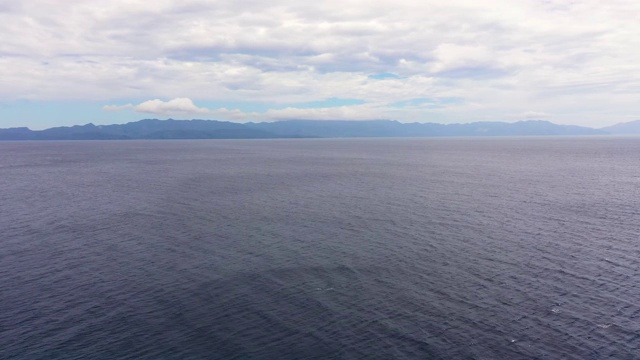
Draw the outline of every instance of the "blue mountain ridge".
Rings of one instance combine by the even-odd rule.
[[[35,131],[24,127],[18,128],[0,129],[0,140],[114,140],[137,139],[256,139],[279,138],[330,138],[353,137],[428,137],[451,136],[524,136],[573,135],[600,135],[614,133],[619,134],[624,124],[620,124],[610,128],[597,129],[572,125],[560,125],[540,120],[526,120],[513,123],[501,122],[477,122],[461,124],[417,123],[402,123],[392,120],[374,120],[362,121],[340,120],[287,120],[272,122],[248,123],[237,123],[213,120],[173,120],[146,119],[124,124],[102,125],[89,124],[66,127],[56,127]],[[636,127],[640,134],[640,122],[639,120]]]

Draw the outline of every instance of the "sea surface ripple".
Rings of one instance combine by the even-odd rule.
[[[0,358],[5,359],[633,359],[640,358],[640,137],[541,137],[531,138],[399,139],[11,142],[0,143]]]

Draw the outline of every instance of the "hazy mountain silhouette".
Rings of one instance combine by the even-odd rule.
[[[620,123],[612,126],[601,128],[601,130],[611,134],[640,134],[640,120],[633,121],[624,123]]]
[[[517,136],[540,135],[591,135],[615,133],[607,130],[613,128],[622,132],[627,124],[632,129],[640,129],[640,122],[624,124],[602,129],[568,125],[558,125],[547,121],[535,120],[520,121],[515,123],[495,122],[479,122],[464,124],[404,123],[388,120],[354,121],[338,121],[294,120],[265,123],[248,123],[244,124],[211,120],[168,120],[147,119],[125,124],[103,125],[86,124],[81,126],[57,127],[36,131],[25,128],[0,129],[0,140],[101,140],[124,139],[243,139],[312,137],[317,138],[348,137],[424,137],[447,136]]]
[[[269,123],[251,123],[246,125],[254,128],[264,130],[282,136],[325,137],[418,137],[441,136],[515,136],[538,135],[588,135],[603,134],[604,132],[595,129],[577,126],[558,125],[546,121],[530,120],[513,123],[497,122],[479,122],[464,124],[410,123],[402,123],[395,121],[384,120],[368,121],[326,121],[292,120]]]
[[[0,140],[65,140],[88,139],[192,139],[209,139],[274,138],[274,135],[257,129],[253,129],[242,124],[229,122],[202,120],[168,120],[147,119],[125,124],[104,125],[98,126],[91,124],[81,126],[63,127],[58,127],[37,131],[32,131],[27,128],[0,129]]]

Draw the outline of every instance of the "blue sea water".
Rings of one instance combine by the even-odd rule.
[[[374,139],[146,141],[0,142],[0,359],[640,359],[640,137],[537,137],[531,138]]]

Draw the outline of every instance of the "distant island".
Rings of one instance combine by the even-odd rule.
[[[414,123],[402,123],[390,120],[351,121],[335,120],[293,120],[258,123],[239,123],[211,120],[173,120],[145,119],[125,124],[103,125],[86,124],[81,126],[57,127],[35,131],[25,127],[4,129],[0,129],[0,140],[116,140],[139,139],[258,139],[281,138],[334,138],[357,137],[434,137],[457,136],[535,136],[570,135],[640,134],[640,120],[597,129],[571,125],[560,125],[540,120],[529,120],[512,123],[500,122],[478,122],[462,124]]]

